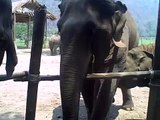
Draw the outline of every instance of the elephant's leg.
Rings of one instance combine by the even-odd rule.
[[[92,112],[92,116],[91,120],[105,120],[108,115],[110,108],[113,98],[114,94],[115,94],[116,88],[117,80],[96,80],[95,83],[95,89],[99,88],[97,89],[100,89],[94,92],[98,94],[95,97],[94,106]]]
[[[49,45],[50,51],[51,53],[49,54],[54,55],[53,50],[54,46],[54,42],[53,41],[49,41]]]
[[[93,107],[94,92],[94,88],[95,80],[91,79],[93,80],[89,79],[85,79],[83,83],[82,94],[85,104],[87,111],[88,115],[87,113],[88,117],[88,120],[92,119],[91,118],[91,115]],[[92,73],[93,69],[93,65],[92,62],[94,58],[93,55],[89,63],[88,72],[86,73]]]
[[[54,49],[55,43],[53,41],[51,51],[51,55],[54,55]]]
[[[56,42],[53,49],[54,54],[57,55],[58,53],[57,49],[59,46]]]
[[[128,111],[130,111],[134,110],[134,104],[132,99],[131,90],[124,87],[121,87],[122,94],[123,98],[123,101],[122,108]]]
[[[84,99],[85,105],[87,110],[88,116],[88,120],[90,120],[91,115],[93,106],[94,92],[94,85],[95,81],[93,80],[91,80],[85,79],[83,86],[82,94]]]
[[[0,50],[0,66],[2,64],[5,51],[4,50]]]

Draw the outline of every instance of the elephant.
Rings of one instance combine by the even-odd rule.
[[[128,53],[126,57],[126,61],[124,69],[124,72],[142,71],[147,71],[152,69],[152,63],[154,55],[155,48],[155,44],[151,44],[147,45],[142,45],[134,48],[128,51]],[[133,88],[137,86],[142,87],[148,87],[148,82],[149,84],[150,79],[143,78],[145,79],[132,78],[132,79],[128,81],[127,79],[125,80],[120,80],[119,85],[122,91],[123,101],[122,108],[129,111],[134,109],[134,106],[131,93],[130,88]]]
[[[59,49],[60,45],[60,36],[58,35],[52,35],[49,39],[49,46],[51,53],[51,55],[55,55],[60,53],[59,52],[57,49]]]
[[[130,50],[127,55],[126,60],[124,71],[126,72],[141,71],[145,71],[152,70],[154,54],[155,48],[155,44],[151,44],[147,45],[142,45],[137,47]],[[140,78],[133,78],[131,81],[125,80],[120,81],[119,84],[126,87],[127,88],[133,88],[137,86],[142,87],[146,87],[150,86],[148,84],[150,80],[151,79],[143,78],[144,79]]]
[[[0,0],[0,65],[1,65],[3,60],[5,51],[6,51],[6,58],[7,56],[6,63],[6,72],[8,77],[10,77],[12,74],[17,63],[17,56],[13,40],[12,31],[12,4],[11,0]]]
[[[78,120],[79,104],[80,92],[82,94],[85,104],[87,110],[88,120],[104,120],[107,118],[109,111],[118,83],[118,79],[86,79],[86,75],[89,73],[110,72],[116,72],[123,71],[126,58],[126,54],[128,50],[134,47],[138,46],[138,34],[137,30],[136,25],[133,18],[127,10],[127,6],[119,1],[116,2],[112,0],[62,0],[59,6],[61,12],[60,17],[57,23],[61,38],[60,49],[61,58],[60,63],[60,86],[62,103],[63,115],[63,120]]]

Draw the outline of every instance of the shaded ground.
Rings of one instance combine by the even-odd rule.
[[[26,103],[27,83],[28,82],[13,82],[11,79],[10,81],[0,82],[0,120],[23,120],[25,116]],[[60,98],[59,81],[50,81],[46,82],[40,82],[39,85],[38,94],[37,107],[36,116],[36,120],[61,120],[62,115],[61,110]],[[130,112],[125,111],[121,109],[120,109],[122,101],[121,91],[119,89],[116,93],[115,100],[116,100],[114,104],[112,106],[110,114],[110,120],[128,120],[126,119],[135,120],[143,120],[146,118],[148,101],[148,97],[149,89],[147,88],[141,88],[135,87],[137,88],[132,89],[133,96],[133,100],[135,104],[135,110]],[[42,57],[41,62],[41,71],[40,69],[41,74],[59,74],[59,64],[60,56],[49,56],[49,51],[45,50]],[[23,50],[19,51],[18,52],[18,64],[16,67],[16,72],[21,71],[25,71],[29,69],[29,65],[30,55],[28,50]],[[82,120],[86,120],[86,112],[85,108],[82,97],[81,99],[80,110],[80,114],[79,119]],[[6,72],[4,71],[5,59],[3,63],[3,64],[0,68],[1,73],[2,73]]]

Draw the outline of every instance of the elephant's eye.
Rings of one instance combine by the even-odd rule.
[[[143,62],[145,57],[144,55],[137,56],[139,57],[139,63]]]

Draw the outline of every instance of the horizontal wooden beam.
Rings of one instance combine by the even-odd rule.
[[[89,79],[101,79],[114,78],[145,78],[143,77],[150,78],[160,78],[160,70],[155,70],[157,71],[144,71],[128,72],[124,72],[108,73],[96,73],[88,74],[87,77]],[[4,80],[14,79],[14,81],[28,81],[28,73],[29,72],[25,71],[20,73],[14,73],[9,79],[5,74],[1,75],[0,76],[0,81],[6,81]],[[40,76],[40,81],[51,81],[58,80],[60,79],[60,75],[40,75],[39,78]],[[129,80],[131,79],[127,79]]]
[[[23,79],[25,76],[25,79],[27,75],[28,77],[28,72],[26,71],[22,71],[24,72],[12,73],[14,74],[10,77],[6,77],[8,76],[5,74],[1,74],[0,77],[0,81],[5,81],[18,78],[21,79]]]

